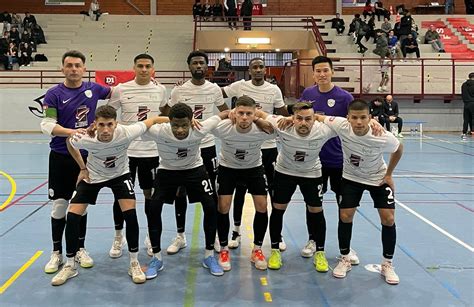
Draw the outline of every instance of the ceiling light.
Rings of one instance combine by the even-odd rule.
[[[259,44],[270,44],[270,38],[255,38],[245,37],[242,37],[238,38],[238,44],[248,44],[252,45]]]

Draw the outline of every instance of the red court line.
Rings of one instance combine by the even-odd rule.
[[[8,205],[2,209],[0,211],[1,212],[5,210],[14,205],[34,192],[41,188],[49,182],[47,181],[44,182],[32,190],[28,192],[22,196],[14,200]]]

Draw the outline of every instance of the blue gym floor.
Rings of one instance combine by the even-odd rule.
[[[63,306],[74,305],[119,306],[123,305],[172,306],[263,306],[474,306],[474,137],[462,142],[458,134],[428,134],[422,138],[406,136],[403,141],[405,148],[404,155],[395,172],[397,207],[396,215],[397,241],[394,264],[401,281],[397,286],[387,285],[376,270],[381,258],[380,221],[369,197],[365,195],[354,222],[352,245],[362,261],[342,280],[334,278],[331,273],[317,273],[310,259],[301,258],[300,251],[307,239],[304,209],[301,194],[297,191],[285,216],[283,234],[289,249],[283,253],[283,268],[278,271],[257,271],[249,261],[251,245],[253,208],[250,200],[246,201],[243,220],[243,242],[239,249],[231,251],[233,269],[222,277],[213,277],[201,265],[204,241],[202,226],[202,215],[199,205],[188,206],[186,231],[188,246],[176,255],[164,255],[165,268],[156,279],[135,286],[127,274],[129,260],[126,251],[121,259],[110,259],[108,254],[114,234],[112,215],[112,196],[109,190],[102,191],[97,206],[90,206],[86,246],[96,264],[92,269],[79,269],[79,275],[62,286],[54,287],[49,284],[53,275],[44,274],[43,268],[49,257],[52,246],[50,236],[50,203],[47,198],[48,138],[38,134],[0,134],[0,192],[0,205],[4,204],[0,216],[0,306]],[[327,225],[326,254],[331,267],[335,266],[338,254],[336,205],[333,193],[326,193],[324,206]],[[174,207],[167,205],[164,210],[163,250],[167,247],[175,233]],[[140,263],[145,266],[149,259],[143,247],[146,230],[146,221],[143,209],[143,197],[137,192],[141,243]],[[13,178],[16,184],[16,194],[8,201],[12,187],[5,173]],[[268,230],[263,250],[268,258],[270,252]]]

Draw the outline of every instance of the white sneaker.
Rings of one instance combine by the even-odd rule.
[[[231,240],[229,241],[228,246],[231,249],[235,249],[239,247],[241,240],[241,235],[237,232],[233,231]]]
[[[176,236],[171,244],[167,249],[167,253],[170,255],[178,253],[181,249],[187,247],[186,239],[185,237],[177,236]]]
[[[145,238],[144,243],[144,244],[147,250],[147,255],[151,257],[153,257],[153,251],[150,239],[148,233],[147,234]]]
[[[403,133],[398,133],[398,135],[396,135],[400,138],[401,138],[405,137],[401,134]]]
[[[126,244],[126,240],[125,237],[121,236],[115,236],[114,239],[112,246],[109,252],[109,256],[112,258],[118,258],[122,256],[122,249],[125,244]]]
[[[129,276],[131,276],[134,283],[139,284],[143,283],[146,281],[146,277],[143,271],[142,270],[140,265],[138,261],[132,261],[129,268],[128,272]]]
[[[281,237],[281,241],[279,243],[279,249],[281,252],[286,251],[287,247],[287,246],[283,238],[284,237]]]
[[[351,270],[351,263],[349,258],[346,254],[345,256],[341,256],[341,257],[337,265],[334,269],[333,272],[333,276],[337,278],[345,278],[347,274],[347,272]]]
[[[216,236],[214,244],[214,249],[216,253],[220,253],[221,252],[221,248],[219,239],[217,235]]]
[[[53,251],[51,254],[51,256],[49,262],[45,265],[44,269],[45,273],[50,274],[57,272],[59,268],[63,263],[63,258],[62,254],[59,253],[59,251]]]
[[[388,284],[395,285],[399,284],[400,281],[398,275],[395,273],[394,268],[391,261],[384,261],[381,266],[381,275],[385,277],[385,280]]]
[[[351,248],[349,253],[348,256],[350,260],[352,266],[353,265],[358,265],[360,263],[359,256],[358,258],[356,251]]]
[[[94,263],[93,259],[91,258],[85,248],[80,248],[78,252],[76,254],[75,261],[79,263],[82,268],[89,268],[93,267]]]
[[[74,277],[78,275],[78,272],[76,268],[70,265],[65,265],[59,272],[59,273],[52,278],[51,284],[54,286],[59,286],[63,284],[69,279]]]
[[[301,256],[307,258],[313,257],[313,256],[316,251],[316,245],[314,240],[309,240],[302,250],[301,251]]]
[[[386,92],[387,90],[387,86],[382,86],[382,91]]]
[[[382,90],[383,92],[382,87],[378,87],[377,90],[377,92],[382,92]]]

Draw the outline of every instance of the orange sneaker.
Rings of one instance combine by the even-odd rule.
[[[256,268],[260,270],[266,270],[268,265],[264,255],[261,249],[260,248],[252,250],[251,259],[249,260],[254,263]]]

